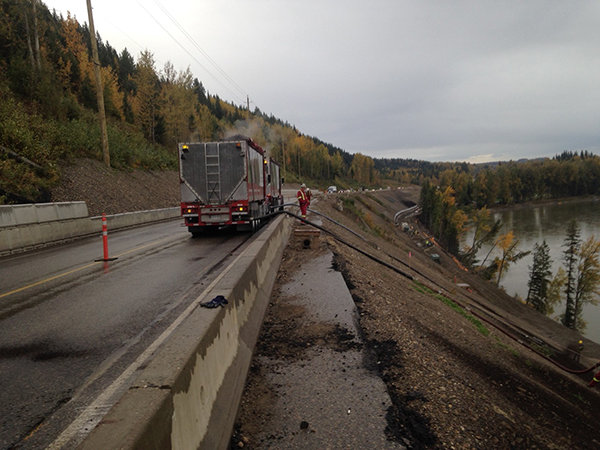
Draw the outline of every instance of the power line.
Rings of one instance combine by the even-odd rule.
[[[192,59],[210,75],[213,79],[233,96],[239,100],[243,103],[246,99],[241,99],[238,95],[233,92],[226,86],[215,76],[199,61],[169,32],[140,2],[139,0],[137,2],[156,23],[177,43]]]
[[[248,94],[224,71],[192,37],[177,21],[161,3],[157,0],[154,1],[163,11],[167,16],[192,44],[198,51],[202,53],[211,64],[235,87],[239,90],[242,95],[247,96]]]
[[[97,14],[104,20],[111,24],[111,25],[126,37],[132,42],[139,47],[140,51],[146,49],[140,44],[136,41],[119,27],[106,16],[103,14]]]

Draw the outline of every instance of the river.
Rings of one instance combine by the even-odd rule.
[[[550,249],[550,256],[553,262],[552,271],[554,277],[560,266],[565,266],[562,259],[564,250],[563,246],[567,228],[570,221],[575,218],[580,228],[580,238],[584,243],[592,234],[596,239],[600,239],[600,199],[579,200],[534,206],[520,206],[510,209],[492,211],[493,220],[502,220],[502,228],[499,234],[504,234],[512,230],[519,241],[518,249],[523,251],[532,250],[531,254],[517,262],[511,264],[508,271],[504,272],[500,284],[510,295],[519,295],[523,300],[527,297],[530,268],[533,263],[533,248],[536,243],[541,244],[544,238]],[[583,318],[587,323],[587,327],[584,333],[586,337],[600,344],[600,306],[588,305],[584,305]],[[488,245],[483,247],[477,255],[480,262],[492,247]],[[556,306],[552,319],[564,312],[564,304]],[[472,232],[464,235],[464,242],[472,242]]]

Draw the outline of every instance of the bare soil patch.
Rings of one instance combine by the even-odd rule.
[[[85,201],[87,205],[90,216],[98,216],[103,213],[114,214],[137,211],[177,207],[180,201],[179,180],[178,171],[154,171],[134,170],[127,172],[106,167],[102,162],[90,159],[75,159],[69,163],[64,163],[61,169],[61,183],[51,191],[51,202]]]

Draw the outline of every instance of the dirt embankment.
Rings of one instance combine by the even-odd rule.
[[[178,206],[180,201],[179,180],[178,171],[155,171],[133,170],[129,173],[106,167],[102,162],[89,159],[75,159],[69,164],[65,164],[61,169],[61,183],[51,191],[51,202],[85,201],[87,205],[90,216],[98,216],[103,213],[110,214],[115,214],[136,211],[167,208]]]
[[[367,345],[376,357],[378,373],[385,383],[393,404],[388,410],[386,431],[389,438],[411,449],[579,449],[600,448],[599,392],[586,386],[593,372],[577,375],[561,369],[547,360],[545,355],[575,371],[590,367],[600,359],[600,347],[588,340],[580,364],[561,354],[565,346],[580,339],[578,335],[523,305],[488,283],[465,271],[440,248],[423,246],[427,235],[414,219],[406,219],[414,231],[406,234],[391,222],[395,213],[418,199],[418,191],[409,189],[355,195],[355,204],[371,217],[379,233],[373,233],[365,221],[340,210],[339,196],[326,196],[314,205],[315,209],[365,236],[369,243],[326,221],[324,225],[353,245],[400,270],[391,270],[330,237],[320,239],[335,255],[335,267],[342,272],[359,311],[361,328]],[[277,286],[257,352],[281,348],[281,358],[306,357],[297,349],[320,344],[318,338],[309,334],[305,318],[285,315],[279,305]],[[258,358],[254,363],[235,436],[245,438],[245,448],[280,448],[257,443],[256,434],[269,423],[269,404],[277,400],[275,387],[270,385]],[[298,269],[303,249],[289,247],[279,275],[280,284]],[[430,257],[433,252],[440,255],[439,265]]]

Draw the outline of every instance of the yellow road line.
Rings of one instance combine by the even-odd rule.
[[[53,277],[42,280],[20,288],[14,290],[3,294],[0,294],[0,298],[2,298],[13,294],[48,282],[62,277],[84,269],[92,266],[99,263],[95,262],[85,266],[57,275]]]
[[[31,288],[51,281],[71,274],[90,267],[105,261],[97,261],[92,263],[55,276],[48,278],[14,290],[3,294],[0,294],[0,298],[6,297],[11,295]],[[165,239],[158,240],[122,253],[116,256],[117,258],[124,255],[134,252],[159,243],[170,238],[163,238]]]

